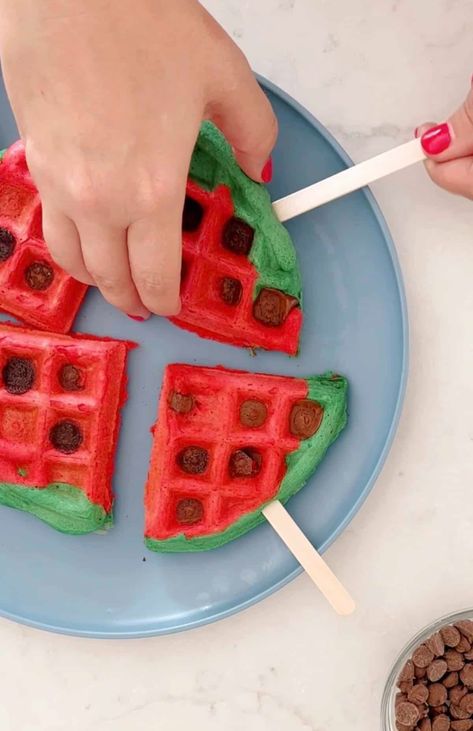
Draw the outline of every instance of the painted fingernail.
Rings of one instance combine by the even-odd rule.
[[[262,179],[264,183],[268,183],[271,182],[273,173],[273,169],[272,158],[270,157],[267,161],[263,168],[261,175]]]
[[[421,138],[421,144],[426,153],[430,155],[438,155],[447,149],[451,142],[451,136],[448,124],[447,123],[443,123],[432,128],[423,134]]]
[[[136,316],[130,315],[128,313],[127,317],[138,322],[144,322],[146,318],[140,316]]]

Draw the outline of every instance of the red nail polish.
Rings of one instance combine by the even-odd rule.
[[[144,322],[145,320],[145,318],[140,316],[133,316],[128,314],[127,316],[131,319],[136,321],[139,322]]]
[[[262,179],[264,183],[268,183],[271,182],[273,173],[273,169],[272,158],[270,157],[265,164],[261,174]]]
[[[451,136],[448,124],[447,123],[443,123],[432,128],[423,134],[421,138],[421,144],[426,153],[430,155],[438,155],[447,149],[451,142]]]

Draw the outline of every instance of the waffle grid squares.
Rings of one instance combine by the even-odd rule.
[[[251,376],[251,386],[239,373],[227,374],[224,389],[213,383],[214,370],[179,366],[169,366],[162,399],[167,398],[172,391],[193,396],[195,401],[192,411],[182,414],[174,412],[167,403],[160,406],[160,419],[164,417],[167,429],[177,439],[171,439],[173,450],[167,462],[161,461],[159,493],[160,513],[166,516],[164,528],[167,537],[181,531],[190,537],[208,527],[232,520],[231,514],[252,510],[273,497],[286,471],[285,456],[298,448],[301,442],[289,433],[289,416],[292,404],[307,395],[307,387],[304,381],[295,378],[289,387],[287,379],[258,375]],[[234,451],[250,447],[255,449],[263,456],[260,472],[253,477],[231,477],[229,470],[230,457]],[[209,465],[202,475],[187,474],[176,462],[176,456],[184,446],[204,447],[209,453]],[[266,404],[268,411],[266,422],[258,428],[246,427],[239,422],[240,403],[248,399],[258,399]],[[196,525],[180,525],[175,518],[178,500],[196,497],[204,504],[204,518]],[[218,414],[215,412],[218,396]]]

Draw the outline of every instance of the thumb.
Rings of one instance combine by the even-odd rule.
[[[463,196],[467,198],[473,199],[473,156],[467,153],[464,156],[441,160],[441,155],[429,157],[425,162],[425,167],[432,181],[442,188],[454,194]],[[415,130],[415,137],[421,137],[430,130],[438,126],[433,123],[426,123]]]
[[[472,155],[473,151],[473,88],[464,102],[460,107],[446,122],[432,126],[422,125],[416,132],[416,136],[421,136],[421,144],[426,154],[438,162],[444,162]]]
[[[258,84],[245,58],[242,54],[237,63],[236,77],[231,85],[223,85],[220,97],[211,104],[210,111],[211,119],[219,128],[232,146],[238,163],[244,172],[250,177],[259,182],[270,182],[272,175],[271,153],[277,139],[278,127],[276,118],[270,103]]]

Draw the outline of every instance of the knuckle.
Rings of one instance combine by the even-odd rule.
[[[94,271],[93,267],[88,269],[97,286],[100,290],[106,294],[108,298],[113,298],[114,300],[125,299],[129,288],[129,283],[124,278],[101,272]]]
[[[173,205],[182,193],[185,181],[181,180],[172,171],[163,176],[154,180],[150,179],[147,180],[143,177],[135,188],[134,195],[135,204],[142,215],[146,215],[167,207]]]
[[[174,295],[177,290],[176,278],[164,272],[148,270],[142,270],[137,273],[135,279],[137,287],[143,298],[149,301],[153,301],[165,299]]]
[[[271,112],[271,118],[268,129],[267,134],[268,135],[267,140],[270,144],[271,149],[273,148],[276,142],[278,135],[279,131],[279,127],[277,119],[273,112]]]
[[[83,210],[93,210],[97,208],[99,203],[99,192],[93,180],[93,176],[84,171],[70,177],[68,187],[69,193],[75,205],[79,206]]]

